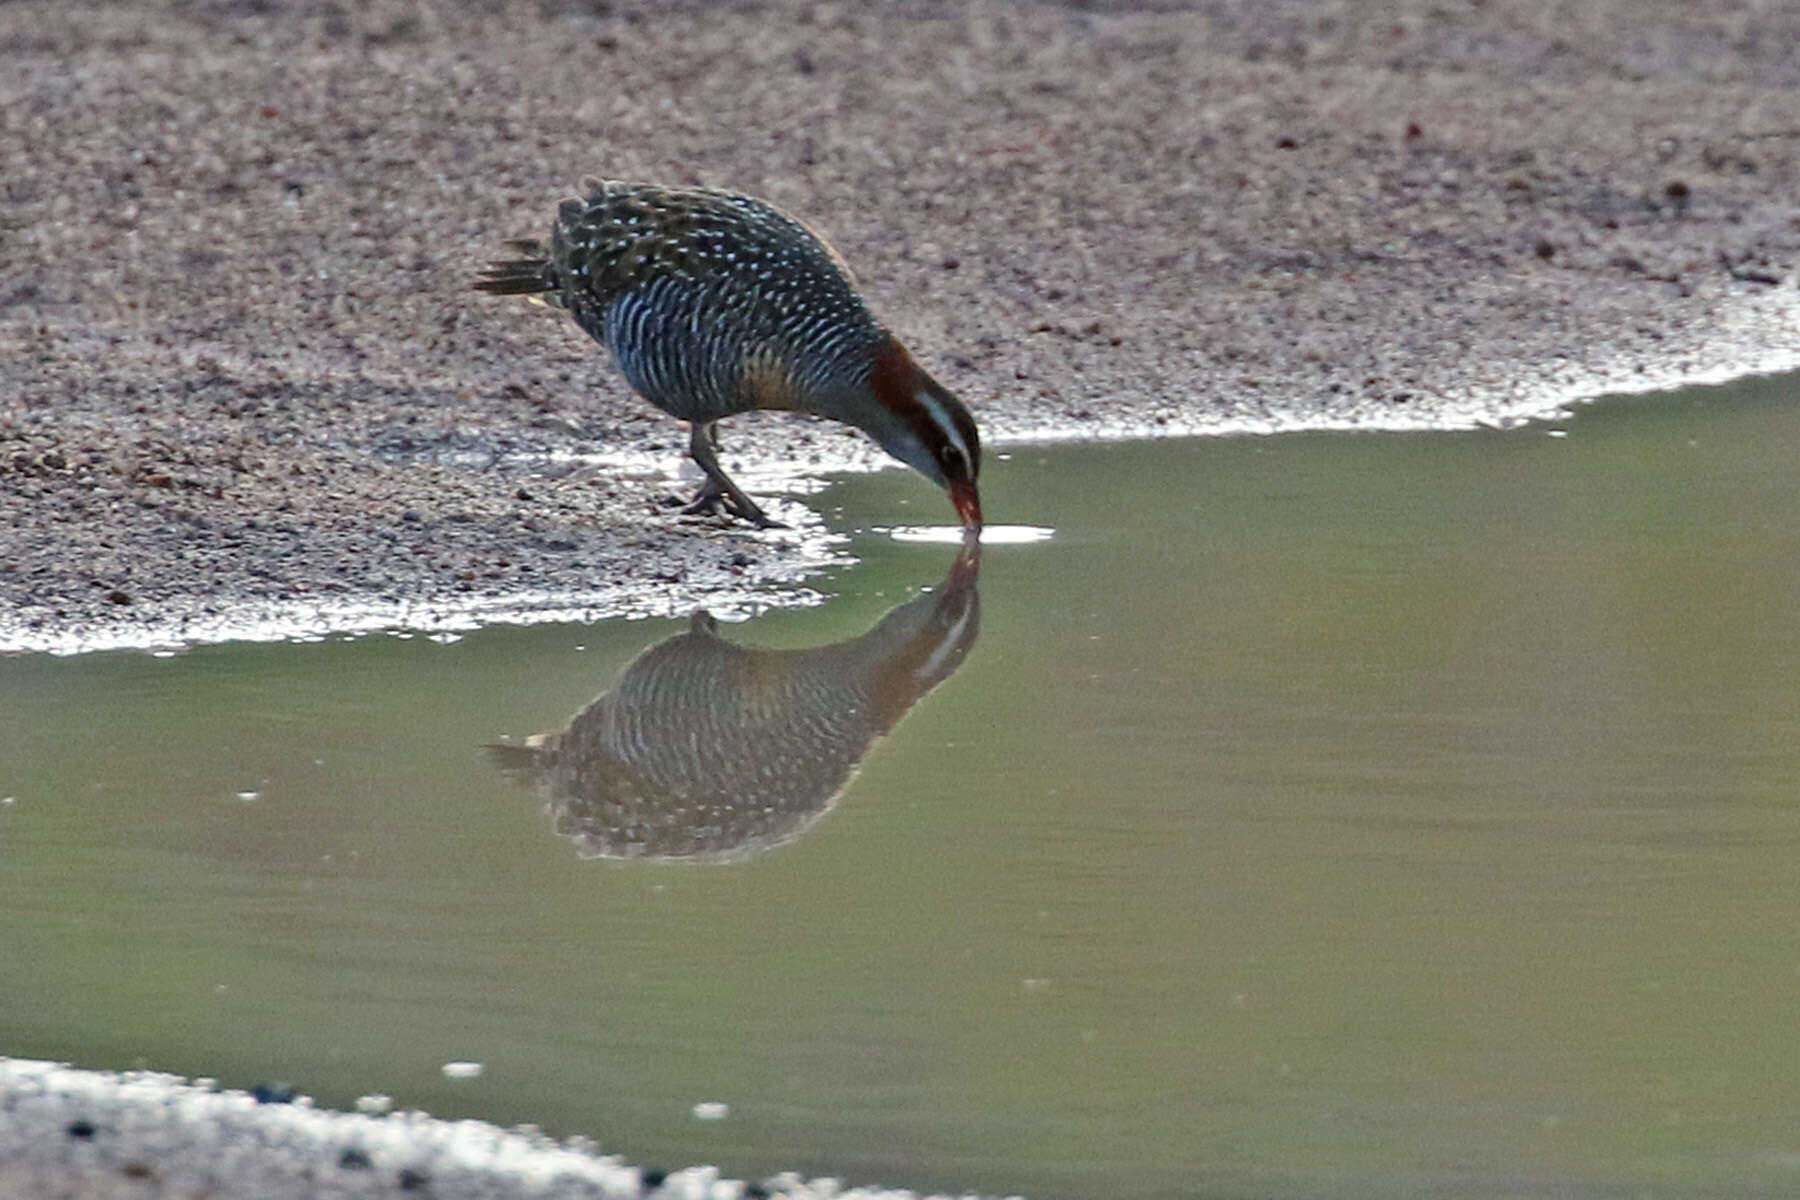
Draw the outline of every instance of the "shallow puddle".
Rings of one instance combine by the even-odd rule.
[[[1792,1195],[1800,1186],[1800,869],[1800,384],[1773,381],[1599,407],[1555,428],[1407,436],[1326,435],[1010,452],[985,472],[989,515],[1037,534],[993,540],[974,557],[902,522],[939,519],[942,498],[893,471],[824,494],[865,537],[831,604],[734,625],[661,621],[484,630],[447,644],[411,637],[0,662],[0,1053],[296,1084],[330,1105],[385,1091],[403,1105],[590,1135],[637,1162],[714,1162],[738,1177],[791,1168],[858,1181],[1061,1196]]]

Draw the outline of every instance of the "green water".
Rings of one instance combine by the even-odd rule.
[[[402,1105],[589,1135],[636,1162],[713,1163],[740,1177],[791,1167],[862,1182],[1075,1196],[1792,1196],[1800,1184],[1800,384],[1791,379],[1598,407],[1557,428],[1432,435],[1325,435],[1011,452],[983,480],[989,519],[1056,528],[1047,544],[988,547],[980,568],[979,635],[842,789],[768,847],[697,863],[592,859],[546,809],[549,792],[498,772],[486,744],[564,728],[645,648],[687,629],[685,621],[487,630],[446,645],[413,638],[0,661],[0,841],[0,1053],[297,1084],[329,1104],[386,1091]],[[855,639],[949,571],[955,549],[868,536],[829,604],[722,630],[733,641],[793,650]],[[827,492],[848,527],[942,515],[923,483],[893,472]],[[761,656],[741,671],[765,701],[789,656]],[[484,1063],[479,1080],[445,1080],[452,1059]],[[708,1100],[731,1105],[724,1121],[692,1116]]]

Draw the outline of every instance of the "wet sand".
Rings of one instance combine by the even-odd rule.
[[[828,233],[856,270],[876,310],[976,412],[990,445],[1030,439],[1341,427],[1435,427],[1512,421],[1595,395],[1799,363],[1800,9],[1673,0],[1503,4],[637,4],[42,3],[16,0],[0,15],[0,469],[0,649],[75,648],[457,621],[466,612],[587,614],[751,601],[830,558],[819,521],[799,502],[778,507],[799,532],[775,536],[677,514],[684,429],[632,396],[600,350],[554,309],[474,294],[468,280],[506,238],[537,234],[583,173],[729,186],[770,197]],[[876,461],[861,436],[836,426],[760,415],[727,423],[726,464],[766,494],[784,471],[842,470]]]

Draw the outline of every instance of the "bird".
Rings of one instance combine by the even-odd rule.
[[[472,286],[488,294],[537,296],[568,311],[581,328],[604,346],[631,387],[657,408],[691,424],[689,453],[706,477],[686,513],[727,513],[763,529],[778,525],[721,469],[715,425],[724,418],[755,410],[795,411],[848,423],[947,491],[967,537],[981,530],[979,433],[967,406],[926,372],[869,310],[843,257],[807,225],[766,201],[728,190],[587,179],[579,196],[560,203],[547,246],[533,238],[507,243],[521,257],[492,263]]]
[[[941,587],[898,605],[860,637],[807,648],[762,649],[745,646],[722,637],[717,620],[703,609],[692,615],[688,629],[642,651],[613,684],[560,730],[486,748],[492,763],[506,776],[545,793],[557,832],[573,841],[580,857],[709,860],[746,857],[797,837],[838,802],[873,743],[890,732],[919,699],[950,677],[968,657],[979,634],[979,540],[966,539]]]

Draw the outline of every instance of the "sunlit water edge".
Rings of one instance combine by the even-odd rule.
[[[1514,378],[1503,374],[1464,379],[1454,394],[1413,409],[1328,412],[1272,408],[1259,414],[1177,409],[1148,422],[1026,422],[993,432],[987,443],[996,450],[1067,444],[1314,433],[1417,434],[1512,428],[1566,420],[1575,412],[1602,400],[1642,398],[1769,377],[1800,369],[1800,344],[1792,336],[1800,298],[1782,290],[1724,311],[1704,351],[1650,364],[1607,355]],[[232,642],[314,641],[333,635],[402,630],[424,633],[463,631],[490,625],[522,625],[672,615],[704,605],[731,621],[769,607],[809,607],[823,598],[798,583],[821,571],[850,563],[838,532],[809,530],[796,540],[792,571],[757,588],[717,589],[683,583],[654,596],[622,589],[570,589],[419,604],[349,598],[336,602],[263,602],[244,612],[204,615],[188,609],[146,619],[141,611],[101,625],[36,627],[0,613],[0,656],[41,653],[63,656],[118,650],[176,652],[199,645]],[[813,495],[831,485],[833,475],[869,473],[895,467],[872,446],[850,443],[834,460],[800,467],[768,462],[746,463],[738,475],[754,487],[788,496]],[[669,474],[663,454],[596,451],[522,457],[551,464],[577,463],[647,474]],[[913,534],[896,526],[894,540],[933,543],[960,540],[960,531]],[[983,545],[1008,540],[984,534]],[[1047,537],[1019,537],[1016,542],[1047,541]]]
[[[875,527],[870,532],[886,535],[896,542],[926,544],[961,545],[969,535],[959,526],[909,526]],[[1023,545],[1049,541],[1055,534],[1055,530],[1047,527],[1027,525],[989,525],[980,532],[979,540],[982,545]]]

